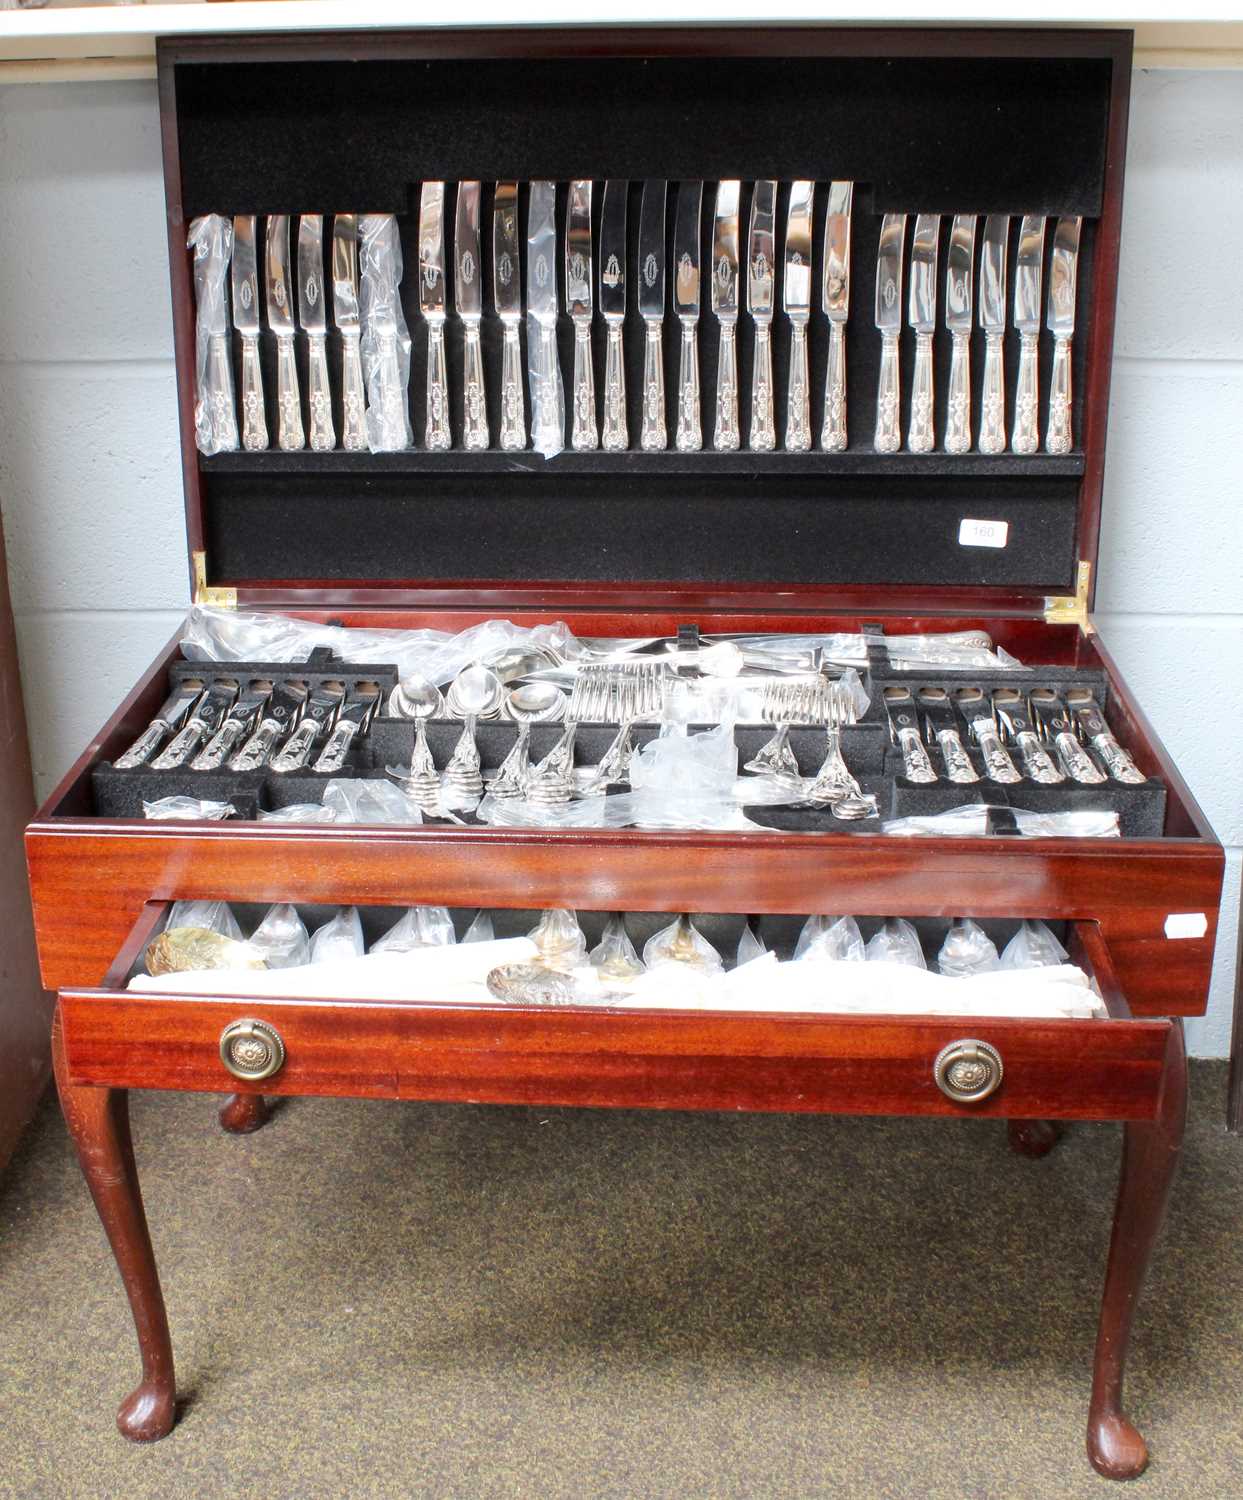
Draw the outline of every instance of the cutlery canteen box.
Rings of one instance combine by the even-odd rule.
[[[152,719],[184,665],[174,639],[100,731],[28,828],[27,849],[44,983],[61,992],[58,1074],[78,1136],[111,1128],[89,1101],[129,1086],[514,1102],[1125,1120],[1131,1136],[1106,1303],[1091,1456],[1106,1473],[1135,1472],[1143,1460],[1117,1408],[1122,1340],[1169,1176],[1158,1149],[1180,1129],[1181,1021],[1206,1007],[1223,869],[1222,850],[1093,625],[1131,63],[1130,34],[1123,32],[779,27],[434,29],[161,42],[158,60],[189,576],[198,605],[353,626],[455,630],[495,617],[525,625],[564,621],[578,637],[867,631],[869,683],[1089,686],[1145,785],[912,787],[877,706],[843,748],[885,817],[985,800],[1017,809],[1118,811],[1122,837],[886,837],[877,823],[791,818],[761,832],[512,829],[435,821],[415,826],[261,823],[258,809],[305,799],[262,778],[242,786],[205,775],[200,795],[235,797],[240,817],[223,822],[145,822],[139,804],[159,779],[111,767]],[[166,902],[199,897],[250,903],[469,907],[1048,920],[1068,935],[1106,994],[1108,1021],[927,1023],[926,1018],[764,1019],[499,1008],[362,1007],[127,997],[122,980]],[[645,329],[632,294],[623,332],[630,448],[544,455],[498,448],[503,331],[493,307],[492,184],[518,180],[523,257],[529,182],[557,183],[559,358],[568,388],[576,334],[565,311],[562,250],[568,181],[583,171],[602,181],[630,181],[629,286],[638,286],[639,195],[645,179],[668,180],[668,239],[678,183],[703,180],[702,259],[711,267],[715,184],[740,178],[742,233],[755,179],[778,179],[777,261],[792,181],[816,181],[809,350],[813,447],[792,453],[781,443],[791,344],[779,264],[772,348],[779,417],[775,452],[748,446],[755,331],[742,294],[737,332],[742,443],[734,452],[712,448],[719,334],[705,282],[698,331],[704,447],[687,453],[673,445],[680,334],[669,296],[663,340],[669,446],[641,451]],[[415,443],[407,452],[234,450],[204,457],[195,445],[195,302],[187,229],[198,215],[394,213],[406,263],[400,293],[412,340],[409,400]],[[1071,366],[1072,442],[1068,453],[946,453],[943,442],[951,350],[941,302],[951,215],[1011,215],[1010,267],[1023,214],[1082,215]],[[420,184],[483,181],[483,367],[492,447],[466,452],[462,440],[463,339],[449,284],[446,340],[452,447],[426,448],[427,335],[418,300]],[[941,213],[933,452],[875,451],[880,342],[873,314],[881,217]],[[854,182],[846,355],[848,443],[838,452],[818,442],[830,342],[819,282],[829,183]],[[1027,671],[897,673],[886,637],[983,630]],[[995,1044],[1007,1065],[1002,1085],[982,1104],[955,1101],[935,1086],[936,1054],[960,1033]],[[218,1051],[224,1019],[255,1014],[286,1030],[287,1066],[259,1084],[231,1076]],[[1007,414],[1014,414],[1019,359],[1010,281],[1004,342]],[[1041,301],[1039,431],[1046,429],[1054,348]],[[907,433],[915,336],[902,316],[900,431]],[[172,1422],[148,1405],[121,1413],[129,1436],[156,1436]],[[277,350],[265,322],[260,354],[272,434]],[[977,319],[971,338],[973,411],[981,412],[985,341]],[[597,391],[605,385],[606,329],[597,309],[591,336]],[[329,320],[328,351],[340,439],[340,339]],[[383,777],[384,744],[360,761],[363,774]],[[144,1272],[131,1255],[126,1285],[141,1304]],[[301,392],[307,394],[305,338],[297,335]],[[132,1216],[115,1232],[133,1248]]]

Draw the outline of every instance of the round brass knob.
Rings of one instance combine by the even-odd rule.
[[[285,1049],[282,1039],[275,1028],[263,1020],[247,1018],[235,1021],[225,1027],[221,1035],[219,1047],[222,1062],[231,1074],[240,1079],[258,1081],[271,1077],[282,1067],[285,1060]]]
[[[996,1091],[1002,1081],[1004,1070],[1000,1054],[990,1043],[969,1038],[954,1041],[942,1048],[934,1061],[934,1076],[938,1087],[950,1099],[959,1103],[974,1103],[982,1101]]]

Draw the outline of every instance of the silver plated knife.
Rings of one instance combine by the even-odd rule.
[[[788,451],[807,451],[811,446],[810,407],[810,385],[807,334],[810,318],[812,282],[812,219],[814,203],[814,181],[798,180],[792,183],[788,210],[784,256],[783,307],[791,326],[792,336],[788,384],[785,446]]]
[[[493,290],[495,310],[503,329],[500,447],[508,452],[523,449],[526,441],[520,330],[522,307],[518,229],[518,182],[504,181],[495,184],[493,207]]]
[[[591,214],[592,180],[572,180],[570,184],[565,242],[566,292],[567,310],[574,324],[575,336],[573,379],[571,444],[576,451],[596,450],[599,441],[591,337],[593,315]]]
[[[883,218],[878,248],[875,296],[875,324],[882,337],[882,344],[878,382],[874,445],[877,452],[888,453],[897,451],[900,445],[900,391],[899,338],[902,320],[903,262],[906,214],[887,213]]]
[[[945,296],[945,322],[952,339],[945,440],[946,452],[963,453],[970,451],[972,440],[970,348],[974,311],[974,253],[977,219],[975,214],[959,214],[952,221],[948,251]]]
[[[555,262],[555,181],[537,180],[531,183],[528,211],[527,308],[538,329],[538,339],[532,359],[533,444],[540,451],[556,451],[561,448],[564,437],[560,392],[561,382],[556,341],[556,327],[558,307]]]
[[[487,417],[480,333],[482,318],[481,185],[480,181],[463,181],[458,184],[456,207],[454,250],[456,311],[464,326],[463,423],[463,445],[468,451],[487,450],[490,440]]]
[[[326,317],[323,263],[323,217],[319,214],[305,214],[300,217],[298,236],[298,294],[300,322],[308,340],[308,404],[311,448],[316,451],[329,451],[336,447],[326,349]]]
[[[342,446],[346,451],[364,451],[367,447],[365,416],[365,391],[360,352],[359,278],[358,261],[358,227],[356,214],[336,214],[333,225],[332,268],[334,320],[342,341],[341,356],[341,386],[343,419]]]
[[[990,215],[986,217],[980,266],[979,321],[986,339],[979,446],[981,453],[994,454],[1003,452],[1006,442],[1005,419],[1004,337],[1006,326],[1007,253],[1010,221],[1007,215]]]
[[[294,350],[294,334],[296,330],[291,293],[289,215],[268,215],[266,229],[266,298],[269,324],[277,341],[277,382],[278,446],[285,451],[301,450],[305,446],[298,378]]]
[[[821,445],[828,452],[844,451],[847,445],[847,415],[845,334],[849,312],[850,251],[853,182],[835,181],[830,184],[828,208],[825,225],[822,306],[830,325],[830,339]]]
[[[600,230],[600,309],[607,326],[607,340],[602,447],[608,451],[623,451],[628,447],[623,332],[626,309],[627,215],[628,181],[619,179],[606,180]]]
[[[420,311],[427,327],[428,345],[426,389],[426,423],[425,446],[429,451],[445,451],[451,446],[448,386],[444,335],[446,316],[444,226],[444,181],[425,181],[421,187],[419,225],[419,297]]]
[[[241,340],[241,381],[242,447],[250,451],[266,450],[269,445],[264,402],[259,346],[260,323],[256,250],[256,215],[237,215],[233,219],[234,238],[231,268],[233,322]]]
[[[936,288],[940,216],[936,214],[919,214],[916,219],[912,243],[908,315],[909,324],[916,335],[916,343],[907,447],[911,452],[929,453],[934,445],[934,398],[933,341],[936,319]]]
[[[701,400],[698,349],[698,325],[701,308],[701,218],[703,181],[684,181],[679,184],[674,231],[674,305],[681,326],[676,443],[679,452],[697,451],[702,448]]]
[[[1020,351],[1011,446],[1014,452],[1022,454],[1036,453],[1039,444],[1038,425],[1039,390],[1038,349],[1041,317],[1043,260],[1046,221],[1043,215],[1026,215],[1021,220],[1017,253],[1014,293],[1014,325],[1020,336]]]
[[[1055,227],[1050,271],[1047,314],[1047,325],[1054,338],[1048,422],[1045,445],[1047,453],[1068,454],[1073,444],[1072,423],[1071,345],[1074,331],[1077,287],[1077,266],[1082,220],[1080,216],[1062,216]]]
[[[747,271],[747,306],[755,327],[755,335],[749,444],[754,451],[771,451],[775,445],[774,392],[771,334],[775,295],[775,232],[777,180],[761,179],[754,182],[750,214]]]
[[[667,438],[663,357],[663,322],[665,313],[666,217],[667,183],[662,178],[644,182],[640,214],[638,249],[639,257],[638,307],[646,329],[642,416],[640,447],[646,451],[659,451],[667,448]]]
[[[711,281],[711,305],[720,327],[714,446],[718,451],[736,450],[740,446],[737,359],[735,337],[739,303],[739,259],[738,255],[740,180],[721,180],[718,185],[713,238]]]

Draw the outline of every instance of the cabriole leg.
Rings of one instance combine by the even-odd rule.
[[[1087,1436],[1088,1455],[1094,1468],[1107,1478],[1128,1479],[1140,1475],[1148,1463],[1145,1440],[1122,1411],[1124,1368],[1134,1316],[1151,1253],[1163,1220],[1169,1191],[1181,1149],[1186,1115],[1187,1071],[1182,1025],[1177,1019],[1172,1025],[1157,1116],[1152,1122],[1130,1122],[1125,1127],[1120,1181],[1098,1330]]]
[[[1040,1158],[1048,1154],[1061,1136],[1061,1125],[1051,1121],[1022,1119],[1007,1121],[1009,1146],[1018,1154],[1033,1158]]]
[[[63,1113],[76,1146],[81,1166],[117,1263],[134,1318],[142,1365],[142,1381],[118,1410],[117,1425],[124,1436],[135,1441],[150,1441],[166,1436],[175,1421],[175,1385],[172,1352],[165,1308],[142,1202],[131,1141],[127,1090],[75,1085],[69,1082],[59,1008],[53,1021],[53,1063]]]
[[[219,1123],[225,1131],[237,1134],[246,1134],[258,1130],[270,1120],[271,1111],[262,1095],[240,1093],[231,1095],[219,1112]]]

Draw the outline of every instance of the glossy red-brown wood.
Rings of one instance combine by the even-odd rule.
[[[271,1116],[270,1108],[260,1093],[233,1093],[219,1112],[218,1118],[221,1128],[231,1134],[249,1134],[255,1132],[268,1122]]]

